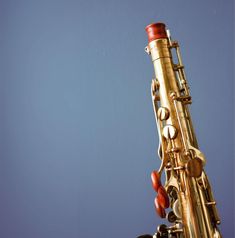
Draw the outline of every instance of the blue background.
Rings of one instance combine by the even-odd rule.
[[[143,50],[148,41],[144,28],[151,22],[164,21],[171,30],[172,37],[180,42],[184,62],[193,100],[191,111],[200,147],[207,157],[206,169],[214,191],[222,221],[221,228],[224,237],[233,237],[234,214],[233,109],[234,105],[233,90],[233,0],[217,0],[197,1],[179,0],[175,1],[161,0],[132,1],[52,0],[1,0],[0,5],[0,108],[1,112],[0,117],[0,238],[88,238],[92,237],[105,238],[131,238],[144,233],[153,233],[159,223],[165,222],[156,216],[153,203],[155,194],[151,187],[150,178],[151,171],[159,167],[160,161],[156,155],[158,139],[151,101],[150,85],[153,74],[153,68],[150,58]]]

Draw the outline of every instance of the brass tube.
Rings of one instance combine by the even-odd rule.
[[[205,164],[205,157],[199,149],[188,106],[191,101],[183,65],[179,46],[177,42],[171,40],[166,32],[164,23],[155,23],[146,27],[149,41],[146,51],[151,57],[154,68],[156,78],[152,83],[152,97],[154,110],[159,136],[162,163],[158,173],[161,177],[161,171],[165,168],[166,176],[166,181],[164,186],[162,186],[161,191],[165,189],[167,195],[163,195],[157,190],[159,193],[157,197],[157,210],[163,218],[165,214],[167,196],[169,196],[170,202],[170,206],[173,210],[172,217],[177,214],[174,225],[170,227],[160,226],[154,237],[159,237],[164,234],[162,237],[171,237],[170,234],[176,234],[176,238],[218,238],[222,237],[217,227],[220,222],[210,185],[203,167]],[[178,63],[174,64],[171,50],[175,47]],[[156,184],[161,184],[158,180]],[[159,199],[160,194],[163,198]]]

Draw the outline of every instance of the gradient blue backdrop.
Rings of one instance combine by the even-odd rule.
[[[199,1],[177,0],[116,1],[68,0],[0,0],[0,7],[0,113],[0,238],[132,238],[143,233],[153,233],[157,225],[163,222],[155,214],[153,202],[155,194],[150,184],[150,174],[152,170],[159,167],[159,159],[155,156],[158,140],[151,102],[150,91],[150,84],[153,73],[152,63],[144,51],[147,41],[144,29],[147,24],[157,21],[165,22],[171,30],[172,37],[179,40],[193,99],[191,110],[200,147],[207,157],[207,171],[210,178],[222,220],[221,230],[225,237],[233,237],[234,216],[233,143],[233,26],[233,0],[215,0]]]

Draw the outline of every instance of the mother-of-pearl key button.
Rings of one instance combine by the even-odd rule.
[[[167,139],[175,139],[177,135],[177,129],[172,125],[166,125],[165,127],[164,125],[163,132],[163,136]]]
[[[168,109],[164,107],[160,107],[157,112],[157,115],[158,117],[161,121],[166,120],[169,118],[169,110]]]

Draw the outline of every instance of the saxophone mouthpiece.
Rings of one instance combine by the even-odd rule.
[[[167,33],[165,28],[166,28],[165,24],[163,23],[154,23],[149,25],[145,28],[145,29],[147,33],[148,37],[148,42],[150,43],[152,41],[162,38],[167,38]]]

